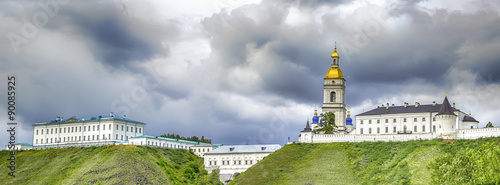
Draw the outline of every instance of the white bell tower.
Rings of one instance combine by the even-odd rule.
[[[335,115],[335,124],[337,125],[339,133],[346,133],[346,117],[345,94],[345,80],[342,72],[339,67],[339,57],[336,46],[335,47],[334,51],[331,56],[332,62],[331,66],[328,70],[324,78],[324,99],[323,103],[322,112],[333,112]]]

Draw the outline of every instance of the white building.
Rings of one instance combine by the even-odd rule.
[[[193,153],[203,158],[205,153],[209,152],[219,147],[224,146],[221,144],[217,144],[201,143],[201,144],[193,146],[190,148]]]
[[[355,129],[349,111],[345,114],[345,80],[342,72],[339,67],[339,57],[335,48],[334,52],[332,55],[332,65],[328,70],[324,78],[324,92],[322,112],[333,112],[335,115],[335,123],[338,127],[336,134],[324,134],[314,131],[322,127],[321,123],[316,109],[310,126],[308,120],[306,126],[299,136],[299,142],[313,143],[328,142],[351,142],[374,141],[403,141],[421,139],[446,138],[454,138],[473,139],[483,137],[491,137],[500,136],[500,128],[488,128],[478,129],[479,122],[471,116],[455,108],[455,103],[451,106],[446,96],[441,104],[434,103],[425,105],[420,105],[417,101],[414,106],[406,103],[402,106],[398,106],[386,104],[369,111],[356,115],[356,127]]]
[[[66,147],[73,146],[88,146],[113,144],[117,142],[127,141],[130,138],[144,135],[143,134],[145,123],[129,119],[124,116],[122,117],[110,113],[110,116],[79,117],[73,117],[66,119],[59,117],[53,120],[47,122],[37,123],[33,125],[33,149]]]
[[[14,144],[13,145],[13,150],[31,150],[33,146],[29,144],[25,143],[16,143]],[[6,145],[6,150],[9,150],[9,146],[11,145]]]
[[[270,145],[242,145],[222,146],[212,151],[205,153],[204,160],[204,164],[206,169],[210,172],[215,169],[220,169],[220,179],[223,183],[230,180],[233,180],[236,175],[243,172],[247,169],[253,165],[257,163],[265,157],[272,153],[281,148],[281,146],[277,144]]]
[[[208,152],[222,145],[223,144],[215,144],[198,142],[179,139],[176,139],[156,136],[146,135],[142,135],[134,137],[128,139],[128,141],[117,142],[116,144],[123,145],[141,145],[148,146],[165,148],[180,149],[191,150],[195,154],[203,158],[204,153]]]

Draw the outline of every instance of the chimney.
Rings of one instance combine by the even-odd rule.
[[[433,108],[436,104],[436,102],[434,100],[432,106],[433,104]]]
[[[419,104],[418,102],[415,102],[415,107],[418,108]]]
[[[386,109],[389,109],[389,103],[386,104]]]
[[[453,108],[455,108],[455,103],[453,103]]]
[[[114,113],[112,112],[110,112],[110,117],[114,117]]]
[[[392,107],[395,107],[395,104],[392,104]]]
[[[408,105],[408,103],[406,101],[404,104],[405,109]]]

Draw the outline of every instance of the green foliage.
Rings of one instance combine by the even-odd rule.
[[[90,147],[76,147],[57,149],[36,150],[28,151],[19,151],[16,155],[16,178],[7,178],[8,168],[0,168],[1,177],[0,184],[116,184],[222,184],[218,179],[213,179],[213,174],[209,174],[202,168],[203,159],[196,156],[188,151],[180,149],[168,149],[143,146],[117,145],[108,145],[110,146]],[[186,169],[190,169],[195,174],[193,178],[187,178],[183,175]],[[8,156],[8,151],[0,151],[0,156],[4,159]],[[7,166],[8,160],[1,160],[0,165]]]
[[[492,123],[490,122],[488,122],[485,127],[486,128],[493,128],[494,127]]]
[[[321,117],[323,127],[319,129],[316,129],[316,131],[325,132],[325,134],[332,134],[335,132],[336,132],[337,127],[335,123],[335,114],[332,112],[326,112],[320,114],[320,119]]]
[[[308,144],[300,143],[287,145],[267,157],[244,172],[229,184],[359,184],[500,184],[500,138],[486,138],[474,140],[445,140],[441,139],[408,141],[409,142],[376,142]]]
[[[168,138],[179,139],[191,141],[206,143],[211,143],[211,139],[207,139],[203,136],[200,138],[196,137],[198,136],[184,137],[177,134],[173,134],[167,133],[168,134],[163,134],[159,137],[164,137]]]

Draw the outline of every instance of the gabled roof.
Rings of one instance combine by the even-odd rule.
[[[271,153],[281,148],[281,146],[277,144],[270,144],[268,145],[234,145],[222,146],[209,152],[205,153],[205,155],[216,154],[222,154],[243,153]]]
[[[130,119],[124,117],[113,115],[107,115],[103,116],[99,116],[79,117],[75,117],[75,116],[65,119],[61,118],[59,119],[49,121],[41,124],[54,124],[71,123],[75,122],[92,121],[106,120],[110,120],[115,119],[113,120],[118,120],[135,123],[144,124],[146,123],[144,123]],[[40,123],[38,123],[34,125],[40,125]]]
[[[445,97],[445,98],[441,107],[437,115],[456,115],[453,113],[454,109],[455,108],[452,108],[446,96]]]
[[[387,109],[386,107],[379,107],[369,111],[356,115],[357,116],[373,115],[392,114],[414,113],[431,112],[438,112],[441,106],[441,104],[435,104],[434,107],[431,103],[430,105],[420,105],[416,108],[415,105],[408,105],[407,107],[401,106],[391,106]],[[453,108],[452,108],[453,111],[458,110]]]

